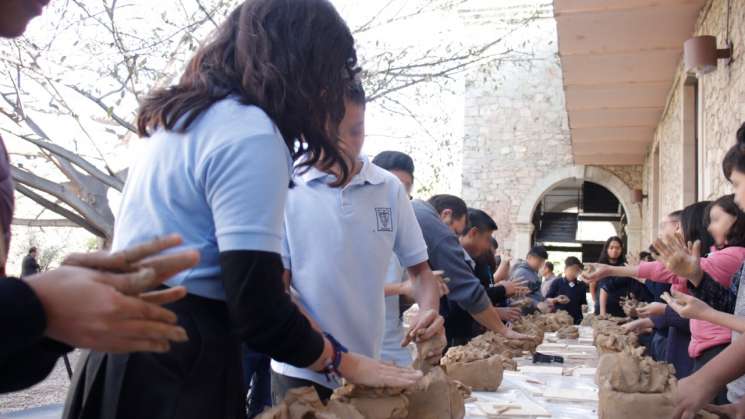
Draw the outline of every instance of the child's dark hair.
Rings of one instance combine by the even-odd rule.
[[[434,207],[438,214],[440,214],[447,209],[451,209],[453,218],[458,219],[468,214],[468,209],[466,203],[460,198],[456,196],[444,194],[432,196],[427,202]]]
[[[616,236],[610,236],[607,240],[602,248],[598,262],[604,264],[610,264],[619,266],[623,266],[626,262],[626,250],[623,241],[620,237]],[[608,253],[610,246],[614,242],[618,243],[622,249],[621,255],[615,264],[611,263]]]
[[[709,205],[706,211],[705,218],[705,224],[707,227],[710,223],[710,212],[712,207],[716,206],[726,213],[736,218],[735,221],[728,231],[726,238],[726,244],[722,247],[736,246],[745,247],[745,214],[734,201],[734,194],[729,194],[721,197]]]
[[[413,178],[415,169],[413,159],[407,154],[397,151],[383,151],[376,156],[373,160],[373,164],[374,164],[388,171],[398,170],[409,174]]]
[[[246,0],[236,8],[190,61],[183,75],[175,86],[153,91],[143,102],[137,119],[138,131],[141,136],[149,136],[155,129],[186,131],[195,120],[215,103],[233,95],[243,103],[261,108],[275,123],[293,157],[305,156],[300,166],[308,168],[318,164],[323,171],[338,166],[340,174],[334,186],[344,184],[349,177],[350,169],[339,148],[338,126],[345,114],[345,93],[359,71],[353,37],[347,25],[328,0],[298,0],[292,1]]]
[[[554,271],[554,267],[555,268],[553,263],[549,261],[547,261],[544,266],[547,269],[552,272]]]
[[[681,216],[681,228],[685,241],[690,242],[694,242],[697,240],[701,242],[701,248],[702,256],[708,255],[712,246],[716,243],[707,229],[708,209],[712,201],[703,201],[690,205],[683,209]]]
[[[357,105],[366,106],[366,94],[363,86],[360,80],[353,80],[347,87],[345,98],[351,102]]]
[[[497,230],[498,226],[491,216],[490,216],[485,212],[481,210],[472,208],[468,208],[468,226],[464,229],[463,233],[464,237],[471,229],[475,228],[481,232],[488,232],[490,233]]]
[[[541,245],[537,245],[532,247],[528,253],[528,256],[532,256],[540,258],[545,260],[548,259],[548,253],[545,247]]]
[[[579,269],[584,269],[584,265],[583,264],[578,258],[573,256],[570,256],[566,258],[565,263],[565,269],[570,267],[574,267],[575,266],[581,268]]]
[[[731,181],[732,172],[736,170],[741,173],[745,174],[745,123],[743,123],[738,130],[736,134],[736,143],[728,150],[723,159],[722,166],[724,174],[727,180]]]

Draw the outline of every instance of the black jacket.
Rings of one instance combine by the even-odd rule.
[[[31,288],[23,281],[13,278],[0,278],[0,393],[16,391],[29,387],[43,380],[52,370],[58,358],[73,349],[68,346],[44,337],[44,333],[47,327],[45,314],[42,305]]]

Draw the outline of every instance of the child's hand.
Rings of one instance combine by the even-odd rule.
[[[745,419],[745,398],[741,398],[737,403],[724,405],[720,406],[713,405],[709,405],[704,409],[710,412],[729,419]]]
[[[666,308],[666,304],[657,302],[651,303],[642,307],[636,309],[639,317],[645,318],[664,315],[665,310]]]
[[[673,415],[673,419],[694,419],[697,413],[714,398],[718,389],[699,380],[696,373],[682,380],[678,382],[676,394],[675,409]]]
[[[702,319],[706,312],[712,308],[702,301],[692,296],[673,290],[673,294],[672,297],[663,297],[670,307],[678,313],[682,317],[690,319]]]
[[[700,283],[703,273],[700,266],[701,244],[698,240],[694,243],[690,243],[686,244],[680,235],[662,237],[654,242],[654,246],[660,254],[656,258],[665,264],[667,269],[679,276],[686,278],[697,285]]]

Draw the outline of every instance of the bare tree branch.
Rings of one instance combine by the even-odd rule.
[[[25,219],[15,218],[11,221],[13,225],[17,225],[29,227],[82,227],[78,224],[68,219]]]
[[[57,204],[48,200],[22,184],[16,184],[14,189],[43,207],[48,209],[84,228],[93,234],[99,237],[106,237],[106,234],[84,218],[77,214]]]

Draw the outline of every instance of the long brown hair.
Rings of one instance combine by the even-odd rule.
[[[235,9],[191,60],[177,85],[152,92],[142,104],[138,117],[138,133],[145,138],[158,128],[183,132],[214,103],[234,95],[243,103],[261,108],[275,123],[294,159],[305,156],[301,166],[310,167],[318,164],[325,169],[337,166],[340,173],[337,183],[342,185],[349,178],[350,169],[339,149],[338,126],[345,114],[344,97],[347,86],[359,71],[353,37],[348,27],[328,0],[247,0]]]

